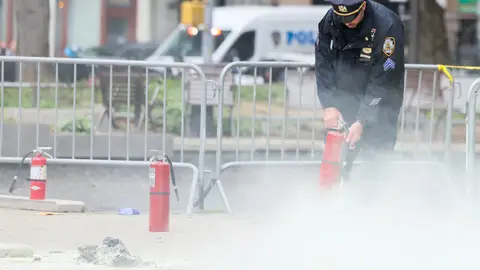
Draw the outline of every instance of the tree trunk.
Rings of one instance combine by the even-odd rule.
[[[442,7],[438,5],[437,0],[421,0],[419,4],[418,28],[416,29],[411,24],[408,31],[413,31],[418,40],[417,46],[413,46],[409,45],[408,55],[414,54],[413,50],[416,48],[417,51],[415,63],[424,64],[449,64],[449,50],[448,35],[444,19],[444,11]],[[436,71],[424,71],[422,73],[421,92],[420,96],[426,99],[431,99],[433,92],[432,90],[435,84],[437,88],[435,100],[443,100],[443,91],[438,91],[440,88],[441,76],[436,76],[436,82],[434,82],[434,74]],[[415,92],[418,87],[418,83],[420,71],[409,71],[407,79],[407,89],[414,89]],[[408,42],[414,42],[412,39]],[[414,102],[412,98],[410,102]]]
[[[49,0],[13,0],[16,19],[17,33],[17,55],[21,56],[36,57],[47,57],[49,52],[49,18],[50,14],[49,5]],[[48,76],[50,69],[47,64],[40,64],[40,70],[38,70],[39,64],[37,63],[26,63],[24,62],[19,73],[21,73],[21,78],[23,82],[37,83],[37,75],[39,71],[42,77]],[[32,104],[36,105],[37,99],[36,91],[34,91]]]
[[[448,44],[447,30],[445,25],[444,12],[443,8],[438,4],[436,0],[422,0],[420,4],[419,29],[419,33],[417,33],[419,40],[418,48],[419,52],[419,57],[418,62],[424,64],[448,64],[450,59]]]

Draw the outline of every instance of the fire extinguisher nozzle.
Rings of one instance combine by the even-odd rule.
[[[177,201],[178,203],[180,201],[179,192],[177,188],[175,186],[174,191]]]
[[[12,194],[15,188],[15,184],[13,181],[9,188],[8,192],[11,194]]]
[[[19,164],[18,164],[15,176],[14,176],[11,184],[8,191],[10,192],[8,193],[13,193],[14,189],[15,190],[17,179],[18,181],[18,176],[20,173],[22,167],[25,162],[26,158],[35,153],[34,151],[29,151],[31,152],[26,153],[22,158]]]
[[[170,172],[172,184],[177,200],[178,202],[180,199],[178,189],[176,183],[176,178],[175,176],[173,163],[170,157],[166,154],[164,154],[164,156],[166,160],[170,167]]]

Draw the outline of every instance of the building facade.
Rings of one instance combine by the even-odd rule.
[[[54,11],[55,47],[56,54],[60,55],[64,47],[73,45],[84,47],[98,46],[127,40],[132,42],[159,41],[163,40],[168,34],[179,22],[179,0],[50,0]],[[476,24],[476,15],[471,12],[458,12],[461,8],[458,3],[463,0],[437,0],[447,11],[448,30],[454,33],[458,32],[468,25],[472,29]],[[2,22],[0,26],[0,40],[2,44],[14,44],[16,30],[15,23],[14,6],[15,0],[0,0],[0,18]],[[313,5],[326,4],[326,0],[216,0],[216,5],[241,5],[245,4],[258,5]],[[376,1],[388,3],[390,0],[378,0]],[[460,36],[471,36],[471,34],[464,34]]]

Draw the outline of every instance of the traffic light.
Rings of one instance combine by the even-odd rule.
[[[188,1],[186,0],[181,3],[180,7],[181,23],[185,25],[197,26],[204,23],[204,1],[198,0],[194,0]]]

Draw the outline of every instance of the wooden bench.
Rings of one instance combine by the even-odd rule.
[[[134,108],[133,120],[135,129],[139,130],[144,123],[146,98],[145,96],[146,90],[145,84],[146,82],[146,75],[145,68],[141,67],[130,67],[130,73],[127,66],[99,66],[96,75],[99,79],[100,88],[102,96],[102,101],[105,111],[101,117],[99,125],[101,125],[105,118],[111,116],[112,121],[111,124],[114,129],[119,129],[120,127],[117,122],[119,118],[127,118],[127,124],[131,123],[132,114],[128,115],[123,114],[128,111],[128,105],[133,106]],[[156,95],[148,99],[150,100],[148,108],[150,113],[155,104]],[[151,126],[156,124],[147,112]]]
[[[207,79],[207,89],[205,89],[205,85],[201,78],[198,74],[193,74],[189,73],[186,77],[185,88],[185,101],[190,108],[190,115],[187,126],[188,127],[187,134],[198,136],[200,129],[200,107],[202,103],[202,98],[206,90],[207,118],[207,136],[216,136],[216,129],[214,124],[216,120],[213,115],[213,110],[218,107],[220,98],[222,82],[220,80],[220,73],[227,64],[219,64],[217,65],[208,65],[200,66]],[[233,131],[233,120],[234,94],[234,78],[231,71],[229,71],[224,78],[223,101],[223,108],[227,108],[230,127],[230,131]]]

